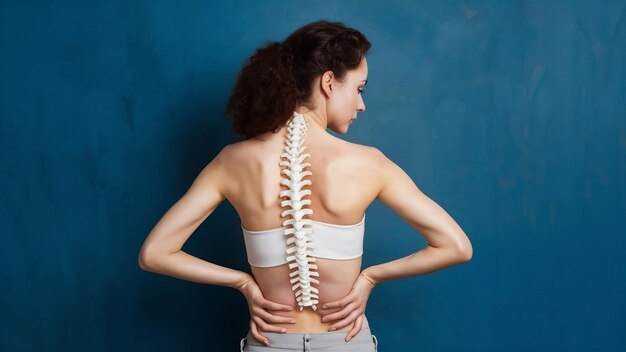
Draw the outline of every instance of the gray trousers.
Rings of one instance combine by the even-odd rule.
[[[363,327],[360,332],[349,341],[345,343],[345,338],[348,332],[340,331],[313,333],[274,333],[266,332],[262,334],[269,339],[270,347],[254,338],[249,329],[246,336],[240,340],[240,352],[281,351],[279,352],[294,351],[302,352],[307,351],[338,351],[347,352],[351,351],[368,352],[377,352],[378,341],[375,335],[371,334],[370,327]]]

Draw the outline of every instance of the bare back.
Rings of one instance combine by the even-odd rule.
[[[313,212],[309,219],[339,225],[353,225],[362,220],[365,211],[379,193],[381,183],[374,157],[374,148],[348,142],[335,137],[317,126],[309,129],[304,143],[307,147],[306,152],[312,155],[306,160],[312,164],[308,169],[313,174],[305,178],[313,182],[308,188],[313,193],[306,198],[311,200],[310,208]],[[226,167],[228,179],[225,195],[240,216],[242,226],[251,231],[274,229],[282,226],[285,219],[280,214],[286,209],[280,207],[279,191],[286,189],[281,183],[282,177],[280,172],[283,167],[279,165],[287,131],[284,127],[276,134],[266,133],[262,139],[251,139],[231,145],[227,153],[228,166]],[[289,332],[326,332],[333,322],[322,323],[320,319],[322,312],[307,309],[299,311],[289,280],[288,263],[273,267],[251,267],[252,272],[265,298],[275,302],[292,306],[294,310],[290,312],[272,312],[277,315],[295,317],[297,324],[273,324],[287,328]],[[338,300],[348,294],[361,269],[361,257],[342,261],[316,257],[319,275],[319,307],[327,302]],[[325,315],[340,309],[329,309],[323,311]],[[348,331],[352,328],[350,324],[339,331]],[[366,318],[363,325],[368,326]]]

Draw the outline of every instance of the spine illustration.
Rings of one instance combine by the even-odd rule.
[[[289,264],[290,273],[292,288],[295,292],[295,296],[301,312],[306,306],[311,306],[314,311],[318,308],[315,304],[319,303],[318,289],[310,285],[314,283],[319,285],[319,281],[311,276],[319,277],[317,265],[310,263],[315,262],[312,251],[314,245],[312,239],[312,221],[303,217],[313,213],[312,209],[302,207],[311,204],[311,199],[303,199],[303,196],[311,194],[311,190],[303,190],[302,186],[311,185],[311,180],[302,180],[305,176],[312,175],[311,171],[302,171],[306,167],[312,165],[308,162],[303,162],[305,158],[310,157],[308,153],[302,153],[306,148],[303,144],[305,139],[308,123],[302,114],[295,112],[287,125],[287,134],[285,150],[280,157],[287,159],[280,162],[281,167],[286,165],[286,169],[281,170],[281,174],[286,174],[288,178],[283,178],[281,183],[290,189],[279,192],[281,198],[285,196],[290,199],[281,202],[281,207],[287,206],[291,209],[282,211],[281,217],[292,216],[283,222],[283,226],[287,226],[283,235],[288,236],[287,243],[287,260]]]

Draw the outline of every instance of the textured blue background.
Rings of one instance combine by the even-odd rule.
[[[0,349],[6,351],[235,351],[248,326],[246,300],[233,289],[192,283],[142,271],[137,264],[137,251],[151,228],[223,146],[236,140],[222,111],[238,70],[253,50],[269,40],[281,40],[301,25],[320,19],[339,20],[364,32],[374,45],[369,55],[369,81],[365,94],[367,110],[344,138],[378,147],[408,172],[418,186],[454,217],[473,242],[474,258],[470,263],[428,275],[380,284],[370,298],[367,314],[382,351],[626,351],[626,206],[626,1],[394,1],[260,1],[256,2],[142,1],[4,1],[0,9]],[[185,245],[184,251],[221,265],[248,271],[238,219],[232,207],[225,201]],[[427,245],[422,236],[377,201],[367,212],[364,267],[405,256]]]

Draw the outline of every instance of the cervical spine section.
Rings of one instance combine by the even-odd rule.
[[[309,215],[313,213],[312,209],[303,208],[303,206],[312,204],[310,199],[303,200],[303,196],[311,194],[311,190],[303,190],[302,186],[311,185],[311,180],[302,180],[305,176],[312,175],[311,171],[303,171],[304,167],[312,165],[308,162],[303,162],[305,158],[310,157],[308,153],[302,153],[306,148],[303,144],[305,139],[308,123],[302,114],[295,112],[287,125],[287,133],[285,151],[280,157],[286,159],[281,161],[279,165],[287,167],[281,170],[281,174],[286,174],[288,178],[283,178],[281,184],[290,188],[280,192],[280,197],[288,197],[288,200],[281,201],[281,207],[290,207],[282,212],[281,217],[287,217],[282,226],[286,226],[284,233],[287,238],[287,261],[289,265],[290,273],[292,288],[295,292],[295,296],[301,312],[306,306],[311,306],[313,310],[317,309],[316,304],[319,303],[318,289],[311,286],[311,282],[319,285],[319,281],[311,276],[319,276],[316,265],[310,263],[315,262],[312,251],[313,246],[312,235],[312,220],[304,219],[304,215]]]

